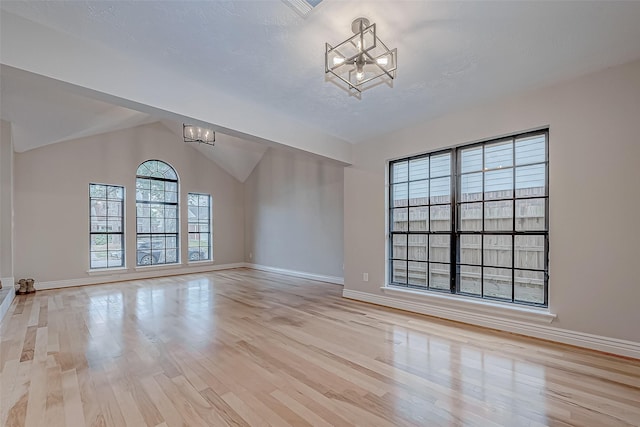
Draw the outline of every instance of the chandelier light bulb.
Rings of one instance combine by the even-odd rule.
[[[336,56],[334,57],[333,58],[333,62],[334,66],[340,65],[344,63],[345,62],[345,58],[340,56]]]
[[[389,65],[388,64],[388,57],[380,57],[382,58],[378,58],[377,61],[378,65],[385,66]]]

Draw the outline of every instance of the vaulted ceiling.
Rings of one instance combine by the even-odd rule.
[[[177,122],[189,120],[215,127],[222,134],[230,135],[229,147],[241,140],[248,142],[241,152],[259,158],[260,144],[284,145],[349,164],[351,143],[366,143],[369,138],[447,113],[640,58],[640,2],[493,1],[489,2],[465,2],[324,0],[304,18],[281,0],[247,1],[38,1],[1,1],[2,117],[15,123],[18,140],[21,131],[33,133],[22,149],[157,120]],[[350,96],[343,88],[326,80],[324,72],[324,42],[337,43],[350,36],[350,21],[362,15],[377,24],[378,35],[388,46],[398,48],[398,75],[391,88],[383,84],[363,93],[361,98]]]

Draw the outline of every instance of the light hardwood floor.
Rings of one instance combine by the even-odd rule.
[[[340,286],[245,269],[38,292],[16,298],[1,326],[0,369],[1,425],[16,426],[349,426],[597,426],[640,425],[640,362],[543,342],[342,299]]]

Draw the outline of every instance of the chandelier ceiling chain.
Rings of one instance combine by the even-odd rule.
[[[376,24],[370,24],[369,20],[363,17],[355,19],[352,23],[353,36],[334,47],[326,42],[325,59],[325,73],[330,74],[347,84],[349,90],[359,92],[383,82],[389,83],[396,77],[397,61],[397,49],[390,49],[377,37]],[[375,79],[381,79],[372,83]]]

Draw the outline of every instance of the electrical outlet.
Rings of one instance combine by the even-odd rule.
[[[369,278],[368,273],[363,273],[363,280],[364,282],[368,282]]]

